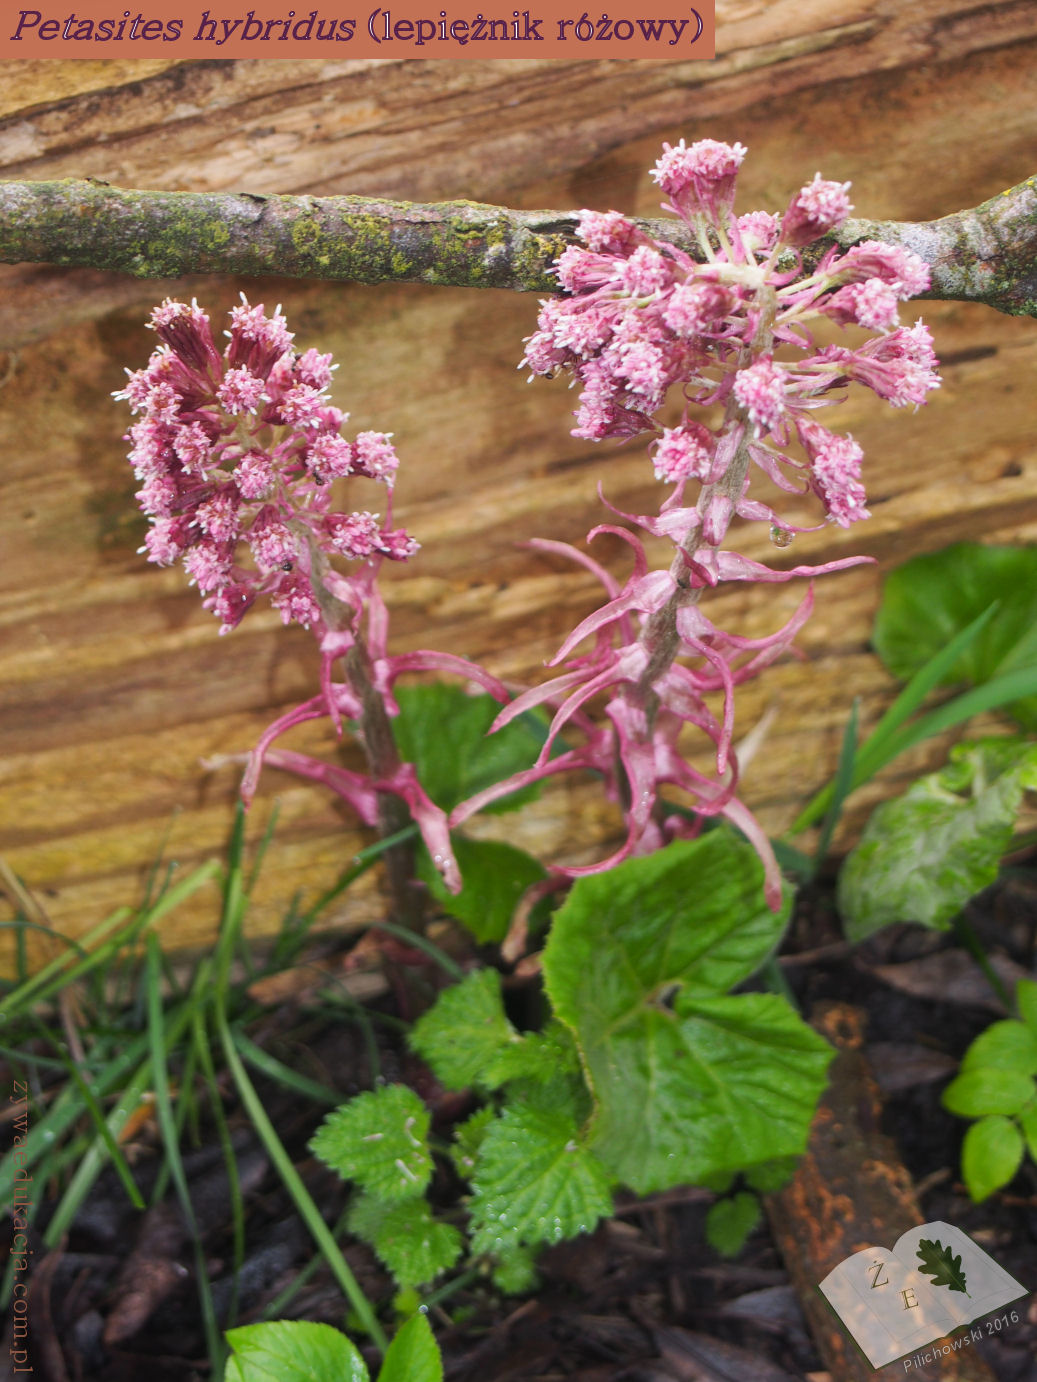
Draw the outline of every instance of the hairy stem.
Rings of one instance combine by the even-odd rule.
[[[701,588],[688,586],[688,561],[702,544],[701,526],[695,526],[686,534],[674,556],[670,570],[675,582],[675,589],[669,600],[645,624],[639,639],[651,655],[639,680],[626,694],[644,707],[649,733],[659,701],[651,688],[654,682],[667,671],[680,651],[681,642],[676,623],[678,610],[701,599]],[[732,392],[728,397],[722,434],[737,437],[736,450],[721,479],[703,487],[698,503],[699,514],[705,514],[712,498],[724,497],[735,503],[742,494],[750,462],[748,420]],[[760,291],[760,314],[751,340],[740,352],[737,368],[742,369],[773,348],[773,332],[778,300],[773,289],[768,287]]]
[[[362,703],[361,734],[371,776],[376,781],[393,777],[400,764],[390,721],[381,695],[375,686],[371,661],[365,642],[359,637],[344,658],[345,676]],[[411,931],[423,932],[425,919],[421,893],[415,885],[415,858],[413,841],[406,840],[387,849],[384,856],[387,879],[396,919]],[[378,796],[379,833],[384,840],[401,831],[412,822],[405,802],[394,793],[382,792]]]
[[[371,282],[408,282],[546,292],[556,289],[549,267],[562,250],[576,239],[577,212],[521,211],[466,201],[426,204],[362,198],[193,193],[120,189],[96,180],[0,183],[0,262],[92,267],[150,279],[213,272]],[[1037,176],[978,206],[929,222],[851,220],[803,256],[808,265],[834,243],[846,248],[864,239],[877,239],[912,250],[929,264],[933,281],[928,298],[982,302],[1008,314],[1037,316]],[[685,229],[672,221],[650,220],[638,222],[651,236],[676,243],[699,260],[703,252]]]
[[[325,578],[328,568],[326,557],[307,534],[311,585],[327,628],[339,631],[349,629],[354,642],[342,658],[346,681],[361,702],[360,735],[372,781],[391,780],[400,766],[400,760],[383,697],[375,685],[374,668],[354,611],[329,590]],[[417,933],[424,932],[425,918],[422,893],[415,885],[415,855],[413,842],[409,838],[388,848],[384,856],[387,883],[396,918],[400,924]],[[393,793],[381,791],[378,795],[379,834],[384,841],[412,824],[405,801]]]

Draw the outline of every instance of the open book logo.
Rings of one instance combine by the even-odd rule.
[[[962,1255],[954,1256],[950,1246],[944,1247],[939,1240],[920,1239],[916,1255],[924,1264],[918,1269],[924,1274],[932,1276],[932,1285],[948,1287],[952,1291],[959,1291],[969,1295],[966,1284],[966,1274],[961,1268]]]
[[[940,1221],[909,1229],[890,1250],[867,1248],[842,1261],[820,1284],[820,1289],[875,1369],[940,1339],[1026,1294],[1026,1290],[959,1229]],[[967,1336],[956,1341],[955,1348],[973,1341]]]

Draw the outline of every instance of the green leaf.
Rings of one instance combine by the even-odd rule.
[[[995,601],[997,612],[946,675],[942,684],[966,682],[977,686],[1009,672],[1037,666],[1037,548],[959,543],[936,553],[916,557],[892,573],[885,582],[873,640],[880,657],[894,675],[906,679]],[[1037,728],[1037,697],[1028,696],[1008,708],[1026,728]]]
[[[762,895],[762,868],[754,851],[731,832],[720,827],[697,840],[675,844],[653,856],[629,861],[605,875],[579,879],[556,916],[544,958],[545,983],[556,1013],[575,1033],[596,1105],[590,1143],[617,1178],[642,1193],[726,1173],[802,1152],[831,1051],[782,999],[773,995],[715,996],[752,973],[778,943],[788,913],[771,914]]]
[[[779,995],[749,995],[696,1000],[678,996],[673,1012],[648,1006],[587,1050],[588,1071],[598,1107],[591,1145],[619,1179],[641,1194],[772,1161],[777,1156],[797,1156],[805,1149],[810,1124],[832,1052]]]
[[[469,696],[461,687],[442,683],[396,688],[394,694],[402,714],[391,722],[400,758],[415,763],[422,786],[435,803],[448,812],[465,799],[495,783],[533,765],[547,736],[541,719],[532,713],[521,716],[491,736],[486,733],[502,707],[488,694]],[[484,809],[491,813],[510,811],[536,798],[539,788],[535,783]]]
[[[544,958],[544,974],[556,1015],[575,1029],[583,1014],[596,1014],[602,1026],[676,984],[702,995],[720,994],[750,976],[778,946],[791,909],[788,897],[779,913],[771,912],[763,897],[763,868],[755,851],[730,829],[720,827],[695,840],[676,842],[652,855],[628,861],[605,873],[578,879],[556,915]]]
[[[490,1089],[495,1085],[487,1077],[494,1058],[504,1048],[521,1041],[521,1037],[506,1017],[502,1003],[500,976],[496,970],[488,967],[473,971],[459,983],[442,991],[433,1006],[415,1024],[409,1036],[409,1044],[428,1064],[444,1086],[452,1090],[462,1090],[481,1083]]]
[[[470,839],[457,831],[451,841],[463,882],[462,890],[455,895],[449,892],[426,850],[419,852],[417,870],[420,877],[446,912],[461,922],[480,944],[499,943],[506,935],[517,906],[526,890],[546,876],[546,871],[540,863],[525,851],[504,842]]]
[[[298,1321],[274,1321],[244,1326],[227,1331],[226,1336],[235,1354],[228,1362],[224,1376],[226,1382],[312,1382],[316,1379],[333,1379],[337,1382],[369,1382],[369,1373],[360,1353],[344,1335],[327,1324]]]
[[[436,1220],[426,1200],[422,1196],[390,1203],[372,1195],[362,1195],[352,1202],[347,1219],[348,1231],[369,1244],[400,1287],[425,1285],[455,1264],[462,1251],[463,1243],[459,1229]]]
[[[838,902],[849,940],[859,942],[889,922],[912,921],[938,928],[945,928],[970,898],[995,880],[1000,860],[1008,847],[1024,791],[1037,785],[1037,746],[1012,738],[984,740],[955,746],[945,769],[917,780],[900,798],[881,804],[872,815],[860,841],[845,861],[838,883]]]
[[[471,1180],[476,1167],[478,1153],[488,1128],[497,1116],[496,1110],[488,1105],[479,1109],[466,1120],[454,1127],[454,1141],[450,1149],[451,1158],[458,1173],[466,1182]]]
[[[536,1269],[537,1250],[520,1244],[513,1244],[498,1252],[491,1279],[496,1287],[507,1295],[525,1294],[537,1288],[540,1278]]]
[[[965,1053],[961,1067],[962,1073],[986,1068],[1001,1069],[1024,1075],[1037,1075],[1037,1033],[1023,1022],[1007,1019],[993,1024],[976,1038]]]
[[[786,1157],[763,1163],[748,1169],[745,1174],[746,1182],[755,1190],[761,1194],[772,1194],[786,1185],[794,1175],[798,1164],[798,1158]]]
[[[708,1243],[722,1256],[733,1257],[738,1255],[750,1235],[760,1222],[762,1211],[761,1203],[755,1194],[743,1191],[729,1198],[719,1200],[711,1206],[706,1218],[706,1235]]]
[[[990,1115],[971,1125],[966,1131],[962,1149],[962,1173],[971,1198],[978,1203],[1013,1179],[1021,1163],[1024,1150],[1023,1134],[1011,1119],[1000,1115]]]
[[[1018,1121],[1023,1133],[1031,1160],[1037,1163],[1037,1102],[1022,1111],[1018,1116]]]
[[[425,1313],[418,1313],[406,1322],[397,1333],[386,1353],[376,1382],[443,1382],[443,1368],[439,1349]]]
[[[580,1059],[572,1035],[561,1023],[551,1020],[542,1033],[524,1033],[518,1041],[500,1049],[487,1072],[487,1078],[496,1087],[514,1080],[522,1080],[543,1084],[568,1075],[578,1075],[580,1071]]]
[[[578,1121],[576,1100],[563,1093],[563,1081],[547,1088],[534,1087],[510,1103],[486,1131],[478,1152],[471,1205],[473,1254],[499,1254],[519,1243],[557,1242],[590,1230],[613,1210],[609,1176],[599,1160],[586,1148]]]
[[[1021,1020],[1026,1024],[1030,1031],[1037,1035],[1037,983],[1026,979],[1020,979],[1017,985],[1016,994],[1016,1003]]]
[[[966,1276],[961,1267],[961,1255],[954,1255],[951,1245],[944,1247],[939,1240],[932,1240],[921,1238],[916,1253],[922,1264],[918,1269],[921,1274],[932,1276],[932,1286],[946,1286],[952,1291],[968,1294]]]
[[[983,1067],[959,1074],[943,1091],[942,1103],[949,1111],[962,1117],[977,1117],[989,1114],[1015,1114],[1024,1108],[1037,1092],[1033,1078],[1014,1070]]]
[[[328,1115],[309,1144],[313,1153],[344,1178],[355,1181],[366,1191],[388,1202],[420,1195],[428,1182],[433,1167],[427,1143],[430,1114],[418,1095],[404,1085],[395,1084],[362,1094]]]

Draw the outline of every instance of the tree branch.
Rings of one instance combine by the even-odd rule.
[[[466,201],[426,204],[362,198],[190,193],[119,189],[98,181],[0,182],[0,262],[49,264],[111,270],[149,280],[205,273],[282,276],[367,283],[412,282],[548,293],[556,287],[548,266],[575,237],[577,213],[515,210]],[[865,239],[879,239],[914,250],[932,269],[931,299],[979,301],[1008,314],[1037,316],[1037,178],[1032,178],[977,207],[930,222],[884,222],[855,219],[846,223],[834,240],[844,247]],[[695,252],[674,220],[640,221],[651,234]],[[834,241],[813,246],[815,257]]]

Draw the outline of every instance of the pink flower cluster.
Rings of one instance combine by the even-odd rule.
[[[391,492],[398,463],[389,435],[367,431],[348,442],[340,432],[346,417],[327,397],[333,369],[331,358],[312,349],[297,355],[280,309],[269,316],[243,299],[230,313],[229,343],[218,351],[207,314],[198,306],[167,300],[152,313],[151,323],[161,343],[145,369],[129,373],[127,385],[117,393],[139,417],[126,437],[132,444],[129,458],[141,487],[136,497],[151,521],[144,548],[150,561],[167,566],[179,559],[226,631],[234,627],[259,594],[268,594],[284,620],[320,629],[324,621],[313,569],[327,558],[405,560],[418,549],[415,540],[369,511],[334,512],[331,508],[333,481],[358,476],[379,482]]]
[[[733,745],[735,688],[786,650],[812,608],[812,590],[786,625],[766,638],[748,639],[720,629],[700,610],[702,593],[727,581],[777,582],[824,573],[868,560],[860,556],[779,571],[722,547],[734,517],[769,523],[775,545],[786,547],[798,528],[748,493],[753,465],[787,492],[817,495],[830,520],[843,527],[868,516],[858,443],[817,423],[814,412],[859,382],[896,407],[920,404],[939,383],[931,339],[924,325],[899,326],[897,304],[928,287],[928,268],[916,255],[875,241],[827,251],[814,270],[804,269],[801,248],[838,227],[851,211],[847,185],[814,177],[781,214],[734,214],[735,180],[746,149],[708,139],[689,146],[665,147],[653,175],[691,234],[698,256],[651,237],[619,213],[582,212],[578,231],[585,247],[570,247],[554,269],[567,296],[542,303],[537,332],[527,341],[525,362],[537,375],[569,370],[581,388],[575,435],[595,440],[649,434],[656,477],[673,487],[657,515],[621,517],[675,547],[669,570],[650,570],[641,540],[627,529],[604,527],[634,548],[634,570],[623,587],[584,553],[552,543],[596,574],[605,586],[608,601],[573,630],[552,662],[565,664],[561,674],[504,708],[498,726],[534,704],[548,704],[556,710],[547,743],[536,766],[455,809],[452,824],[506,792],[569,767],[595,769],[627,816],[627,838],[610,860],[568,873],[592,872],[700,829],[704,817],[725,817],[745,833],[764,861],[768,901],[776,908],[781,896],[780,874],[768,838],[736,794],[740,771]],[[818,345],[810,328],[820,321],[876,333],[855,346]],[[714,752],[711,774],[691,766],[677,741],[688,728],[705,735]],[[583,742],[552,759],[552,745],[566,725],[583,730]],[[585,707],[604,696],[605,725],[587,718]],[[661,794],[670,785],[689,797],[690,813]],[[718,714],[707,699],[713,692],[722,698]]]
[[[690,479],[712,487],[723,481],[742,446],[730,444],[738,428],[750,459],[787,491],[814,491],[832,520],[842,526],[868,516],[860,474],[861,451],[851,438],[839,437],[812,420],[818,407],[838,400],[851,382],[861,383],[897,407],[920,404],[939,383],[930,334],[922,324],[900,326],[897,305],[929,287],[926,263],[908,251],[873,241],[827,252],[813,271],[803,270],[801,248],[841,225],[851,211],[847,185],[815,178],[797,194],[781,217],[762,212],[734,216],[735,179],[746,149],[706,139],[687,148],[683,142],[665,147],[653,175],[694,238],[699,260],[671,244],[656,240],[618,213],[582,212],[578,230],[585,247],[569,247],[556,263],[556,277],[568,296],[543,302],[536,333],[527,342],[525,361],[536,375],[569,369],[582,388],[574,435],[595,440],[653,434],[652,455],[657,478],[679,486]],[[855,347],[817,345],[810,324],[825,320],[879,334]],[[732,493],[730,513],[700,514],[716,533],[734,516],[764,517]],[[712,427],[688,415],[690,406],[722,408],[722,421]],[[657,415],[677,391],[684,415],[669,427]]]
[[[509,699],[505,688],[481,669],[452,654],[420,650],[393,657],[388,653],[388,614],[376,582],[382,559],[405,560],[417,550],[417,542],[391,524],[391,496],[398,463],[389,435],[367,430],[349,442],[340,433],[347,416],[328,401],[332,359],[312,349],[298,355],[279,309],[270,317],[244,300],[230,314],[229,344],[219,352],[206,314],[197,306],[167,300],[153,312],[151,323],[161,342],[145,369],[130,373],[126,387],[116,393],[140,416],[130,429],[130,460],[142,487],[137,496],[151,523],[144,548],[150,560],[166,566],[179,559],[228,632],[260,594],[268,594],[286,623],[295,620],[312,631],[320,646],[320,693],[271,723],[249,757],[241,791],[246,804],[252,799],[264,763],[315,780],[335,791],[370,827],[379,825],[379,798],[389,793],[404,800],[449,888],[461,888],[445,814],[424,792],[413,765],[398,761],[387,722],[398,713],[392,690],[398,676],[411,671],[440,671],[477,681],[501,701]],[[370,765],[366,774],[273,746],[291,727],[326,716],[341,734],[345,721],[355,722]],[[368,511],[338,512],[331,509],[332,483],[355,476],[378,482],[389,490],[385,523]],[[347,575],[333,568],[335,557],[360,563]]]

